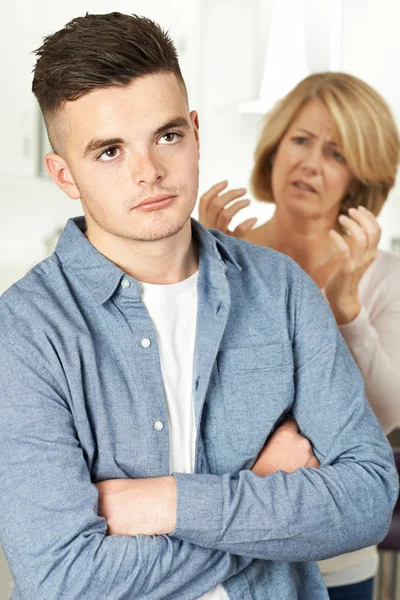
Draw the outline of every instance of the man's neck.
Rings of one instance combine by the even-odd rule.
[[[192,236],[190,218],[179,232],[167,238],[155,241],[141,241],[124,239],[111,235],[97,235],[96,229],[90,229],[86,235],[88,239],[96,249],[128,275],[144,283],[161,284],[173,284],[188,278],[198,270],[198,248]]]

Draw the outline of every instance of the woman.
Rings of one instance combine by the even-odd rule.
[[[394,183],[400,152],[399,134],[389,109],[382,97],[363,81],[343,73],[322,73],[310,76],[299,83],[268,115],[256,149],[251,184],[255,198],[276,204],[275,214],[266,224],[252,230],[256,219],[249,219],[235,229],[232,234],[288,254],[314,279],[329,303],[341,331],[364,377],[367,397],[387,434],[400,424],[400,258],[377,249],[381,231],[376,219]],[[322,562],[320,566],[331,598],[372,600],[374,578],[379,563],[376,548],[368,548]],[[200,198],[200,221],[208,227],[215,227],[227,232],[232,217],[250,201],[246,200],[231,201],[243,197],[244,189],[223,192],[228,182],[220,182]]]

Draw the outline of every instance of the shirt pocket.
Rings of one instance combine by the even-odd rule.
[[[240,348],[220,350],[217,361],[225,414],[225,421],[229,437],[233,450],[245,459],[255,458],[258,454],[274,427],[290,410],[294,397],[293,374],[293,364],[291,346],[289,342],[285,343],[278,341],[264,345],[247,348]]]

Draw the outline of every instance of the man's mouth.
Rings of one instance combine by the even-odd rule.
[[[148,211],[160,209],[168,206],[173,200],[176,196],[172,194],[161,194],[156,196],[147,198],[135,206],[133,210],[139,210]]]

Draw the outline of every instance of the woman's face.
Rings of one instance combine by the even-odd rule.
[[[293,122],[279,144],[272,166],[272,190],[277,209],[282,209],[306,218],[316,218],[323,217],[329,220],[336,221],[341,201],[348,192],[352,176],[343,156],[337,128],[328,110],[320,100],[316,99],[308,103]]]

